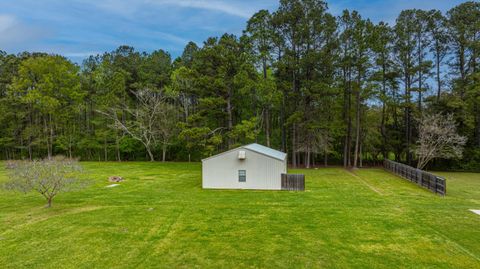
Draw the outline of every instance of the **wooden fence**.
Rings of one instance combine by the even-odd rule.
[[[297,191],[304,191],[305,189],[305,176],[302,174],[282,174],[281,177],[281,184],[282,190]]]
[[[389,171],[399,176],[417,184],[420,186],[428,189],[435,193],[442,195],[446,195],[446,179],[416,168],[389,160],[384,160],[384,168]]]

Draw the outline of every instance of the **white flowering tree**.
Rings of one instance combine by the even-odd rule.
[[[442,159],[458,158],[462,158],[463,149],[467,139],[457,133],[455,121],[453,115],[431,114],[426,114],[419,121],[419,138],[416,147],[414,151],[417,156],[418,160],[417,168],[422,169],[434,158],[444,158]]]
[[[85,187],[86,183],[78,178],[82,170],[77,160],[73,159],[69,159],[62,156],[58,156],[50,159],[27,161],[18,161],[10,162],[8,168],[9,181],[4,185],[7,190],[21,191],[25,193],[32,192],[36,192],[42,195],[47,201],[46,207],[51,207],[53,199],[61,192],[66,192],[76,190]]]

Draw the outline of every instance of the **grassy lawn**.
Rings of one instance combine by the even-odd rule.
[[[480,217],[467,209],[480,209],[480,174],[458,173],[440,173],[447,178],[448,197],[440,197],[379,169],[358,170],[353,174],[339,168],[297,171],[307,175],[307,192],[245,191],[201,190],[200,164],[170,163],[83,163],[88,175],[95,183],[83,191],[58,195],[51,209],[43,209],[44,201],[38,194],[26,195],[0,191],[0,268],[245,268],[398,268],[480,268]],[[105,188],[108,184],[106,177],[119,174],[127,179],[116,188]],[[0,182],[7,178],[1,164]]]

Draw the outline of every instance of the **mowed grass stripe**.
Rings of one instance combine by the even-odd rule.
[[[458,201],[460,197],[455,196],[450,194],[446,197],[439,196],[414,184],[399,177],[393,175],[394,178],[400,179],[402,183],[407,183],[407,187],[411,187],[418,188],[426,193],[425,200],[418,199],[412,200],[415,201],[430,204],[430,212],[427,206],[427,212],[420,213],[418,211],[413,214],[424,214],[437,217],[437,221],[445,220],[446,219],[435,211],[441,206],[450,204],[446,200],[454,199]],[[444,233],[441,227],[433,227],[425,222],[419,223],[420,222],[415,222],[419,229],[426,228],[431,233],[443,239],[448,244],[459,251],[468,255],[480,262],[479,257],[455,240]],[[383,174],[373,169],[369,169],[367,170],[362,170],[361,173],[366,174],[370,174],[370,178],[373,180],[378,179],[378,176],[372,176],[372,174]],[[474,177],[478,177],[478,174],[469,174],[473,176],[469,183],[480,186],[480,181]],[[455,184],[455,182],[449,182],[453,184],[453,189],[460,188],[465,188],[464,184],[460,185]],[[391,184],[393,183],[398,183],[394,181],[387,185],[391,187],[396,186],[401,189],[403,184]],[[408,194],[410,195],[414,192],[402,190],[398,193],[401,195]],[[458,215],[459,220],[465,212],[463,210],[459,210],[456,212]],[[433,200],[429,200],[429,195],[433,195]],[[425,209],[425,207],[420,207],[421,209]],[[465,173],[457,173],[461,175]],[[411,188],[406,188],[407,190]]]
[[[365,180],[363,179],[359,176],[354,173],[354,172],[346,170],[351,176],[361,181],[362,183],[373,191],[380,195],[384,195],[383,194],[381,191],[374,187]]]
[[[84,191],[59,195],[52,209],[42,209],[43,201],[35,195],[21,195],[0,191],[0,266],[7,268],[178,268],[212,267],[235,268],[390,268],[394,267],[415,268],[477,268],[479,251],[478,215],[461,211],[480,197],[477,183],[480,178],[476,173],[468,177],[462,175],[450,185],[455,196],[442,198],[379,169],[362,169],[354,171],[356,175],[383,194],[379,195],[357,178],[340,168],[290,171],[306,174],[306,192],[219,190],[201,190],[201,165],[182,163],[82,163],[94,184]],[[127,179],[119,187],[108,189],[106,177],[119,174]],[[470,184],[465,198],[460,190],[465,183]],[[5,179],[5,171],[0,169],[0,181]]]

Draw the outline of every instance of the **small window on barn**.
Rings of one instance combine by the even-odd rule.
[[[239,177],[239,182],[246,182],[246,170],[240,170],[238,171]]]

